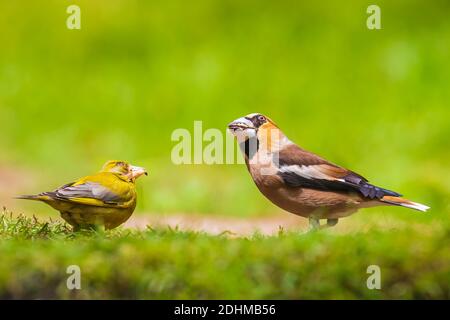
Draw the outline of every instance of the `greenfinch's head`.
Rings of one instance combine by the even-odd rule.
[[[138,178],[143,175],[147,175],[147,171],[144,168],[131,165],[125,161],[113,160],[109,160],[103,167],[101,171],[104,172],[108,172],[116,174],[122,179],[133,182]]]

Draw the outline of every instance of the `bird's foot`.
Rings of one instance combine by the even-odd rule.
[[[101,225],[93,224],[79,224],[74,226],[73,227],[73,232],[82,232],[80,231],[89,232],[102,232],[103,230],[102,226]]]
[[[324,229],[335,226],[338,222],[338,219],[327,219],[327,223],[323,225],[320,224],[320,219],[310,217],[309,220],[309,228],[308,232],[318,231],[316,230]]]
[[[340,220],[336,219],[327,219],[327,223],[326,225],[327,227],[331,227],[335,226],[338,222]]]
[[[320,220],[315,218],[310,217],[309,220],[309,228],[308,232],[313,232],[320,229]]]

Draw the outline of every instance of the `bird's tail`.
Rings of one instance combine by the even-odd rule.
[[[24,199],[28,200],[43,201],[49,200],[51,199],[47,196],[43,194],[40,194],[36,195],[21,195],[13,198],[18,199]]]
[[[407,208],[414,209],[419,211],[426,212],[430,207],[427,206],[419,203],[413,202],[409,200],[400,197],[390,196],[384,196],[384,197],[380,199],[380,201],[394,205],[402,206]]]

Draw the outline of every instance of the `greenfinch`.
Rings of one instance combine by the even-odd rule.
[[[102,224],[107,229],[112,229],[127,221],[135,210],[137,197],[135,183],[137,178],[148,173],[144,168],[133,166],[124,161],[115,161],[108,161],[99,172],[93,175],[87,176],[76,181],[65,185],[51,192],[44,192],[37,195],[27,195],[16,197],[19,199],[35,200],[44,202],[60,212],[63,219],[73,227],[74,231],[81,229],[91,228]]]

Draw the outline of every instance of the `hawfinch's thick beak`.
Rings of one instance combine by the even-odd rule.
[[[246,117],[242,117],[240,118],[235,120],[228,125],[228,129],[232,132],[239,131],[241,131],[249,129],[255,129],[255,128],[251,120],[244,118]]]
[[[139,177],[143,175],[148,175],[147,171],[144,168],[135,166],[130,166],[130,172],[131,176],[133,179],[137,179]]]

